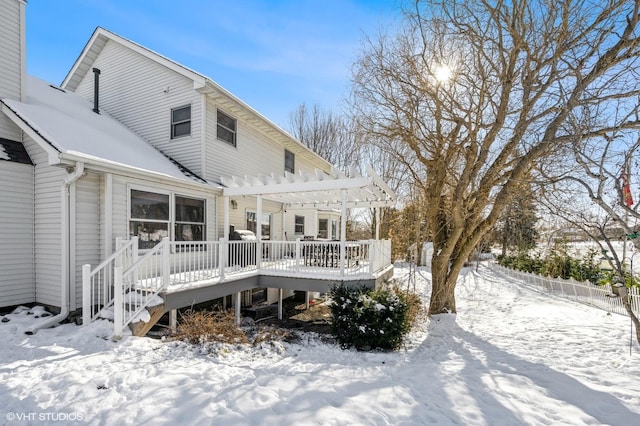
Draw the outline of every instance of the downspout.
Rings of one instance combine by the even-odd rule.
[[[72,183],[78,180],[84,173],[84,162],[76,162],[75,170],[64,179],[61,188],[61,207],[62,211],[61,218],[61,229],[62,251],[61,262],[61,300],[60,313],[41,322],[25,330],[25,334],[30,335],[34,334],[41,329],[50,327],[59,323],[67,318],[69,314],[70,298],[70,291],[69,286],[70,278],[70,243],[69,239],[70,233],[70,209],[69,202],[70,194],[69,189]]]

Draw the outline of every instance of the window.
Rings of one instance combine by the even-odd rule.
[[[330,237],[334,240],[337,240],[337,233],[338,223],[336,220],[332,220],[331,225],[331,233],[332,237]]]
[[[131,190],[130,217],[130,236],[137,236],[139,239],[139,249],[145,249],[152,248],[164,238],[169,236],[169,195],[137,190]]]
[[[304,227],[305,217],[296,215],[295,218],[295,234],[298,235],[303,235],[304,233]]]
[[[129,232],[131,237],[137,236],[139,240],[139,249],[151,249],[165,237],[169,237],[171,228],[174,227],[174,240],[179,241],[204,241],[206,237],[205,226],[205,200],[176,195],[157,193],[141,190],[131,189],[130,194],[130,219]]]
[[[181,107],[172,109],[171,112],[171,139],[172,139],[184,136],[189,136],[191,133],[191,105]]]
[[[327,239],[328,239],[328,219],[319,219],[318,226],[318,238]]]
[[[217,138],[228,143],[233,146],[236,146],[236,120],[219,110],[217,112]]]
[[[262,216],[261,226],[262,238],[264,240],[270,240],[270,230],[271,214],[263,213]],[[246,211],[246,229],[251,231],[257,234],[256,220],[257,214],[255,211]]]
[[[189,198],[175,195],[175,241],[203,241],[205,235],[205,200]]]
[[[285,171],[292,173],[295,173],[295,155],[292,151],[285,150],[285,158],[284,160],[285,164],[285,168],[284,166]]]

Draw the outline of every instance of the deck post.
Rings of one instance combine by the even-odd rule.
[[[170,281],[170,252],[169,237],[164,237],[161,244],[165,245],[164,246],[163,251],[163,287],[168,288]]]
[[[278,299],[278,320],[282,320],[283,318],[283,289],[280,288],[279,290]]]
[[[310,291],[305,291],[305,309],[308,310],[310,306]]]
[[[237,292],[236,294],[235,303],[235,316],[236,326],[240,326],[241,322],[241,292]]]
[[[90,278],[91,268],[90,264],[84,264],[82,267],[82,321],[83,325],[87,325],[91,322],[92,312],[92,300],[91,283]]]
[[[263,210],[262,196],[258,193],[256,203],[256,237],[257,241],[256,246],[256,254],[255,258],[256,264],[256,269],[260,272],[261,266],[261,262],[263,253],[262,248],[262,208]]]
[[[301,253],[301,242],[300,238],[297,238],[296,241],[296,254],[295,252],[296,260],[296,272],[299,272],[300,267]]]
[[[121,338],[123,329],[123,320],[124,322],[123,313],[124,308],[123,305],[123,280],[122,273],[123,269],[122,266],[116,266],[114,270],[114,334],[113,338],[117,340]]]
[[[342,194],[341,217],[341,228],[340,251],[340,264],[341,276],[345,276],[345,270],[346,244],[346,216],[347,192],[345,189],[342,189]]]
[[[169,311],[169,326],[172,333],[175,333],[177,329],[177,309],[173,309]]]
[[[226,239],[224,238],[220,238],[219,241],[219,257],[218,261],[220,272],[220,282],[224,282],[225,276],[225,259],[227,258],[226,253],[228,248],[228,244],[226,244]]]
[[[368,249],[369,255],[369,273],[373,275],[375,268],[374,262],[375,264],[375,258],[377,245],[373,242],[375,241],[370,240],[369,243],[369,251]]]

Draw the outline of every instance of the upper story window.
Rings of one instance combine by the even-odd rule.
[[[235,147],[236,145],[236,140],[237,124],[236,120],[223,112],[217,109],[217,138],[222,141],[226,142]]]
[[[172,139],[184,136],[189,136],[191,133],[191,105],[182,106],[182,107],[171,109],[171,139]]]
[[[285,168],[284,166],[285,171],[292,173],[295,173],[295,155],[292,151],[285,150],[285,159],[284,157]]]

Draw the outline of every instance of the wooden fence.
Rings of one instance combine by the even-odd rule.
[[[491,263],[491,268],[511,277],[542,289],[550,293],[559,294],[582,303],[603,309],[609,312],[625,315],[629,315],[628,314],[622,303],[622,298],[617,295],[609,284],[600,286],[587,282],[581,282],[571,279],[554,278],[515,270]],[[629,300],[633,311],[636,315],[640,315],[640,289],[637,287],[628,288]]]

